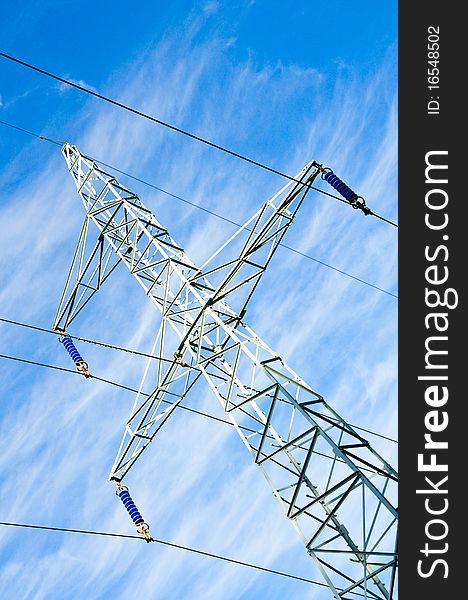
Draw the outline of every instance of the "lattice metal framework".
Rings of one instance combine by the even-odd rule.
[[[396,472],[389,463],[276,353],[244,321],[247,303],[322,166],[312,161],[295,177],[302,183],[289,182],[233,236],[243,240],[237,258],[214,266],[218,252],[200,270],[136,196],[67,142],[62,151],[87,213],[53,327],[63,332],[122,261],[163,315],[158,341],[157,385],[148,398],[137,395],[110,478],[120,483],[146,447],[201,376],[205,378],[301,538],[336,599],[342,600],[360,597],[387,600],[396,598],[397,546]],[[90,220],[98,227],[97,240],[89,228]]]

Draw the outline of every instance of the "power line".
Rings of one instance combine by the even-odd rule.
[[[70,338],[87,343],[109,348],[149,358],[171,363],[173,362],[173,360],[151,354],[133,349],[131,349],[106,342],[94,340],[71,334],[67,332],[67,334]],[[4,318],[0,318],[0,322],[6,323],[58,336],[62,335],[61,333],[55,330]],[[200,370],[195,367],[190,367],[195,370]]]
[[[47,141],[51,143],[59,146],[63,146],[63,143],[57,141],[45,136],[35,133],[23,128],[1,120],[0,121],[1,124],[9,127],[16,130],[27,134],[34,137]]]
[[[151,188],[200,210],[228,223],[240,228],[242,225],[221,214],[217,213],[166,190],[109,164],[99,160],[93,159],[96,163],[111,169],[125,176]],[[386,294],[398,300],[398,295],[356,276],[305,253],[283,243],[279,243],[280,246],[305,258],[315,262],[361,283],[376,290]],[[4,125],[13,129],[27,134],[31,136],[59,146],[63,146],[63,142],[56,141],[49,137],[35,133],[23,128],[4,121],[0,120],[0,124]],[[317,188],[312,188],[325,194],[326,192]]]
[[[323,587],[328,587],[328,584],[289,573],[247,562],[191,547],[172,542],[165,540],[152,538],[152,542],[162,545],[189,552],[249,568],[311,584]],[[136,535],[113,532],[105,532],[101,531],[40,525],[0,521],[0,526],[6,526],[39,530],[100,536],[127,539],[134,539],[142,541],[146,538]],[[347,592],[364,598],[364,594],[352,590]],[[337,588],[340,592],[344,590]]]
[[[133,354],[168,362],[173,362],[169,359],[167,359],[147,353],[105,342],[82,337],[67,333],[71,338],[79,341]],[[0,358],[10,359],[35,365],[77,374],[82,374],[75,370],[16,357],[9,356],[0,354]],[[0,321],[5,323],[55,335],[61,335],[54,330],[0,317]],[[355,425],[351,424],[355,429],[359,429],[363,431],[391,442],[398,443],[395,439],[383,435],[368,429]],[[91,375],[90,377],[103,382],[108,383],[126,390],[138,393],[138,390],[115,382]],[[218,417],[180,405],[180,408],[214,419],[227,424],[232,425],[232,423]],[[253,433],[255,431],[249,428],[241,426],[241,428]],[[142,395],[150,396],[143,392],[139,392]],[[163,400],[165,404],[171,402]]]
[[[51,369],[81,375],[78,371],[27,359],[0,354],[0,358]],[[232,422],[198,410],[179,404],[175,407],[231,426],[235,426]],[[119,383],[90,374],[89,377],[110,385],[148,397],[151,395],[137,390]],[[342,460],[325,454],[316,450],[313,452],[319,456],[332,460],[338,460],[338,462],[343,462]],[[257,433],[259,432],[247,426],[239,425],[238,428],[248,433]],[[379,437],[385,437],[380,434],[358,427],[354,428],[361,429]],[[270,434],[266,434],[266,438],[276,441],[274,437]],[[374,471],[365,467],[361,467],[362,470],[374,473]],[[162,399],[162,403],[171,404],[170,401]],[[385,438],[391,441],[398,443],[390,438]],[[306,449],[300,446],[302,449]]]
[[[51,369],[82,376],[82,374],[76,370],[27,359],[20,357],[16,357],[8,355],[0,354],[0,358],[13,361]],[[135,393],[139,393],[143,396],[149,397],[150,394],[143,392],[131,387],[91,374],[90,374],[89,378]],[[231,422],[207,413],[179,404],[177,408],[203,416],[232,426]],[[255,431],[245,426],[240,427],[252,433]],[[163,398],[162,403],[170,404],[170,401],[164,400]]]
[[[76,83],[51,73],[24,61],[2,52],[0,52],[0,56],[41,74],[72,87],[106,102],[174,131],[244,161],[294,182],[304,184],[301,181],[285,173],[260,162],[196,135],[127,105],[117,101]],[[353,206],[349,201],[314,187],[308,184],[308,187],[351,206]],[[399,226],[390,220],[367,209],[367,213],[395,227]]]
[[[50,364],[24,358],[20,357],[15,357],[8,355],[0,354],[0,358],[23,363],[42,367],[78,375],[81,375],[81,373],[75,370]],[[91,378],[125,390],[133,392],[138,393],[138,390],[98,376],[91,374],[89,377]],[[141,393],[143,395],[149,395]]]
[[[288,578],[311,584],[328,587],[327,584],[303,577],[274,569],[269,568],[254,564],[191,547],[164,540],[152,538],[153,542],[159,544],[208,557],[245,567]],[[0,525],[21,528],[36,529],[40,530],[80,534],[119,538],[128,539],[145,540],[141,536],[119,533],[59,527],[46,526],[42,525],[7,522],[0,521]]]
[[[70,373],[82,376],[82,374],[76,370],[71,369],[20,357],[15,357],[8,355],[0,354],[0,358],[32,365]],[[139,393],[143,396],[149,397],[150,394],[140,391],[136,389],[92,374],[90,374],[90,378],[134,393]],[[201,415],[206,417],[233,426],[232,422],[198,410],[179,404],[178,408]],[[134,351],[110,344],[82,338],[68,334],[74,339],[80,340],[88,343],[92,343],[114,349],[134,353]],[[356,425],[350,424],[352,427],[394,443],[398,443],[397,440],[362,427]],[[50,333],[55,333],[57,332],[1,318],[0,321]],[[251,433],[256,433],[256,431],[246,426],[239,426],[240,428]],[[170,401],[164,400],[161,401],[170,405]],[[159,358],[151,355],[145,355],[154,358]]]

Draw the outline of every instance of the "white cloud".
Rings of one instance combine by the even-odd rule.
[[[4,476],[1,490],[4,519],[112,531],[134,532],[107,478],[133,398],[126,392],[75,376],[11,366],[3,389],[7,404],[3,417],[0,462]],[[231,427],[178,410],[132,470],[128,485],[155,536],[319,579],[300,541]],[[249,323],[351,421],[394,435],[395,379],[395,300],[282,250],[279,252],[248,314]],[[117,591],[117,597],[224,599],[256,596],[259,585],[271,597],[329,598],[328,592],[166,548],[137,542],[3,529],[0,533],[4,546],[3,588],[11,598],[105,598]],[[212,42],[193,47],[190,32],[185,39],[168,38],[109,86],[112,97],[222,142],[233,136],[240,148],[249,137],[254,148],[270,118],[281,120],[289,106],[281,97],[286,84],[304,91],[304,81],[295,83],[296,67],[258,71],[249,63],[233,68],[227,81],[218,85],[215,75],[223,65]],[[130,115],[90,101],[77,117],[76,145],[85,152],[140,175],[210,209],[242,221],[279,183],[253,169]],[[3,213],[1,312],[6,316],[46,325],[52,321],[83,214],[62,158],[52,157],[9,194]],[[376,155],[367,154],[361,119],[372,118],[373,105],[379,101],[379,88],[370,83],[362,102],[362,89],[348,89],[345,102],[339,85],[330,105],[304,126],[286,152],[284,145],[278,163],[290,173],[312,158],[324,161],[359,191],[364,189],[369,205],[392,214],[395,204],[395,111],[390,110],[383,130],[375,132]],[[348,208],[311,195],[285,241],[363,277],[376,277],[378,284],[388,288],[396,282],[395,237],[392,231]],[[124,269],[109,280],[72,330],[86,335],[149,350],[158,322],[137,284]],[[140,191],[143,200],[197,260],[207,255],[225,238],[227,230],[218,220],[133,183],[125,182]],[[80,345],[93,373],[136,386],[145,362],[132,356]],[[52,338],[4,327],[4,349],[29,357],[44,356],[53,363],[71,366],[58,343]],[[190,400],[190,406],[222,416],[222,411],[206,386],[200,385]],[[258,115],[258,106],[271,101],[271,114]],[[304,75],[316,80],[316,72]]]
[[[91,85],[84,80],[80,79],[75,79],[66,74],[62,78],[77,86],[90,90],[97,93],[99,91],[95,87]],[[62,94],[72,89],[72,86],[64,82],[58,82],[57,86],[58,92]]]
[[[205,2],[202,7],[204,14],[209,15],[215,14],[219,9],[220,3],[214,0],[210,0],[212,1]]]

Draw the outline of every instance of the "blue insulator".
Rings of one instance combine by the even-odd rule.
[[[358,195],[330,170],[325,173],[324,178],[327,182],[343,196],[347,201],[352,203],[356,201],[358,197]]]
[[[84,362],[83,359],[76,348],[71,338],[67,336],[65,336],[61,341],[74,362],[76,364],[80,362]]]
[[[135,525],[139,525],[144,523],[144,520],[135,505],[127,489],[123,488],[118,494]]]

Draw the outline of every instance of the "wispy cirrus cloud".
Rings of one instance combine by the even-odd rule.
[[[271,70],[248,63],[227,67],[217,41],[194,43],[192,28],[162,41],[109,83],[108,95],[224,143],[230,140],[241,150],[245,145],[292,174],[312,158],[328,163],[358,191],[364,190],[368,204],[392,216],[395,204],[395,111],[393,103],[369,143],[364,122],[376,121],[382,80],[387,64],[371,80],[348,85],[346,95],[338,83],[326,107],[315,99],[316,117],[305,118],[300,106],[314,89],[319,97],[322,80],[311,70],[298,77],[295,67]],[[106,480],[134,397],[93,380],[11,365],[3,379],[6,406],[3,412],[0,463],[4,476],[1,491],[5,519],[113,531],[132,531],[124,510]],[[231,427],[177,410],[131,473],[128,484],[156,536],[319,579],[300,541]],[[393,300],[281,249],[248,311],[248,322],[349,420],[395,435],[395,304]],[[232,599],[262,597],[329,598],[329,592],[186,554],[137,542],[2,530],[2,585],[11,598],[122,597]],[[284,182],[126,114],[90,100],[65,135],[84,151],[241,222]],[[28,180],[10,191],[2,212],[5,235],[2,239],[0,306],[3,314],[44,325],[51,322],[84,213],[59,153],[28,173]],[[369,218],[315,195],[301,212],[286,241],[362,277],[376,277],[377,284],[392,288],[396,281],[395,234]],[[149,351],[159,319],[128,273],[121,270],[108,281],[75,326],[79,333]],[[202,260],[233,231],[219,221],[133,182],[123,182],[134,188],[196,261]],[[134,357],[86,346],[82,348],[93,373],[136,386],[145,364]],[[36,333],[20,333],[4,325],[3,342],[9,351],[69,366],[59,344]],[[205,384],[199,386],[189,405],[223,417],[223,412]],[[295,108],[300,125],[283,123],[291,107]],[[380,444],[392,454],[392,445]]]
[[[97,93],[99,91],[95,87],[86,82],[85,80],[72,78],[69,74],[66,74],[61,77],[64,79],[75,85]],[[58,82],[56,86],[57,89],[60,94],[63,94],[71,90],[73,86],[71,86],[64,82]]]

